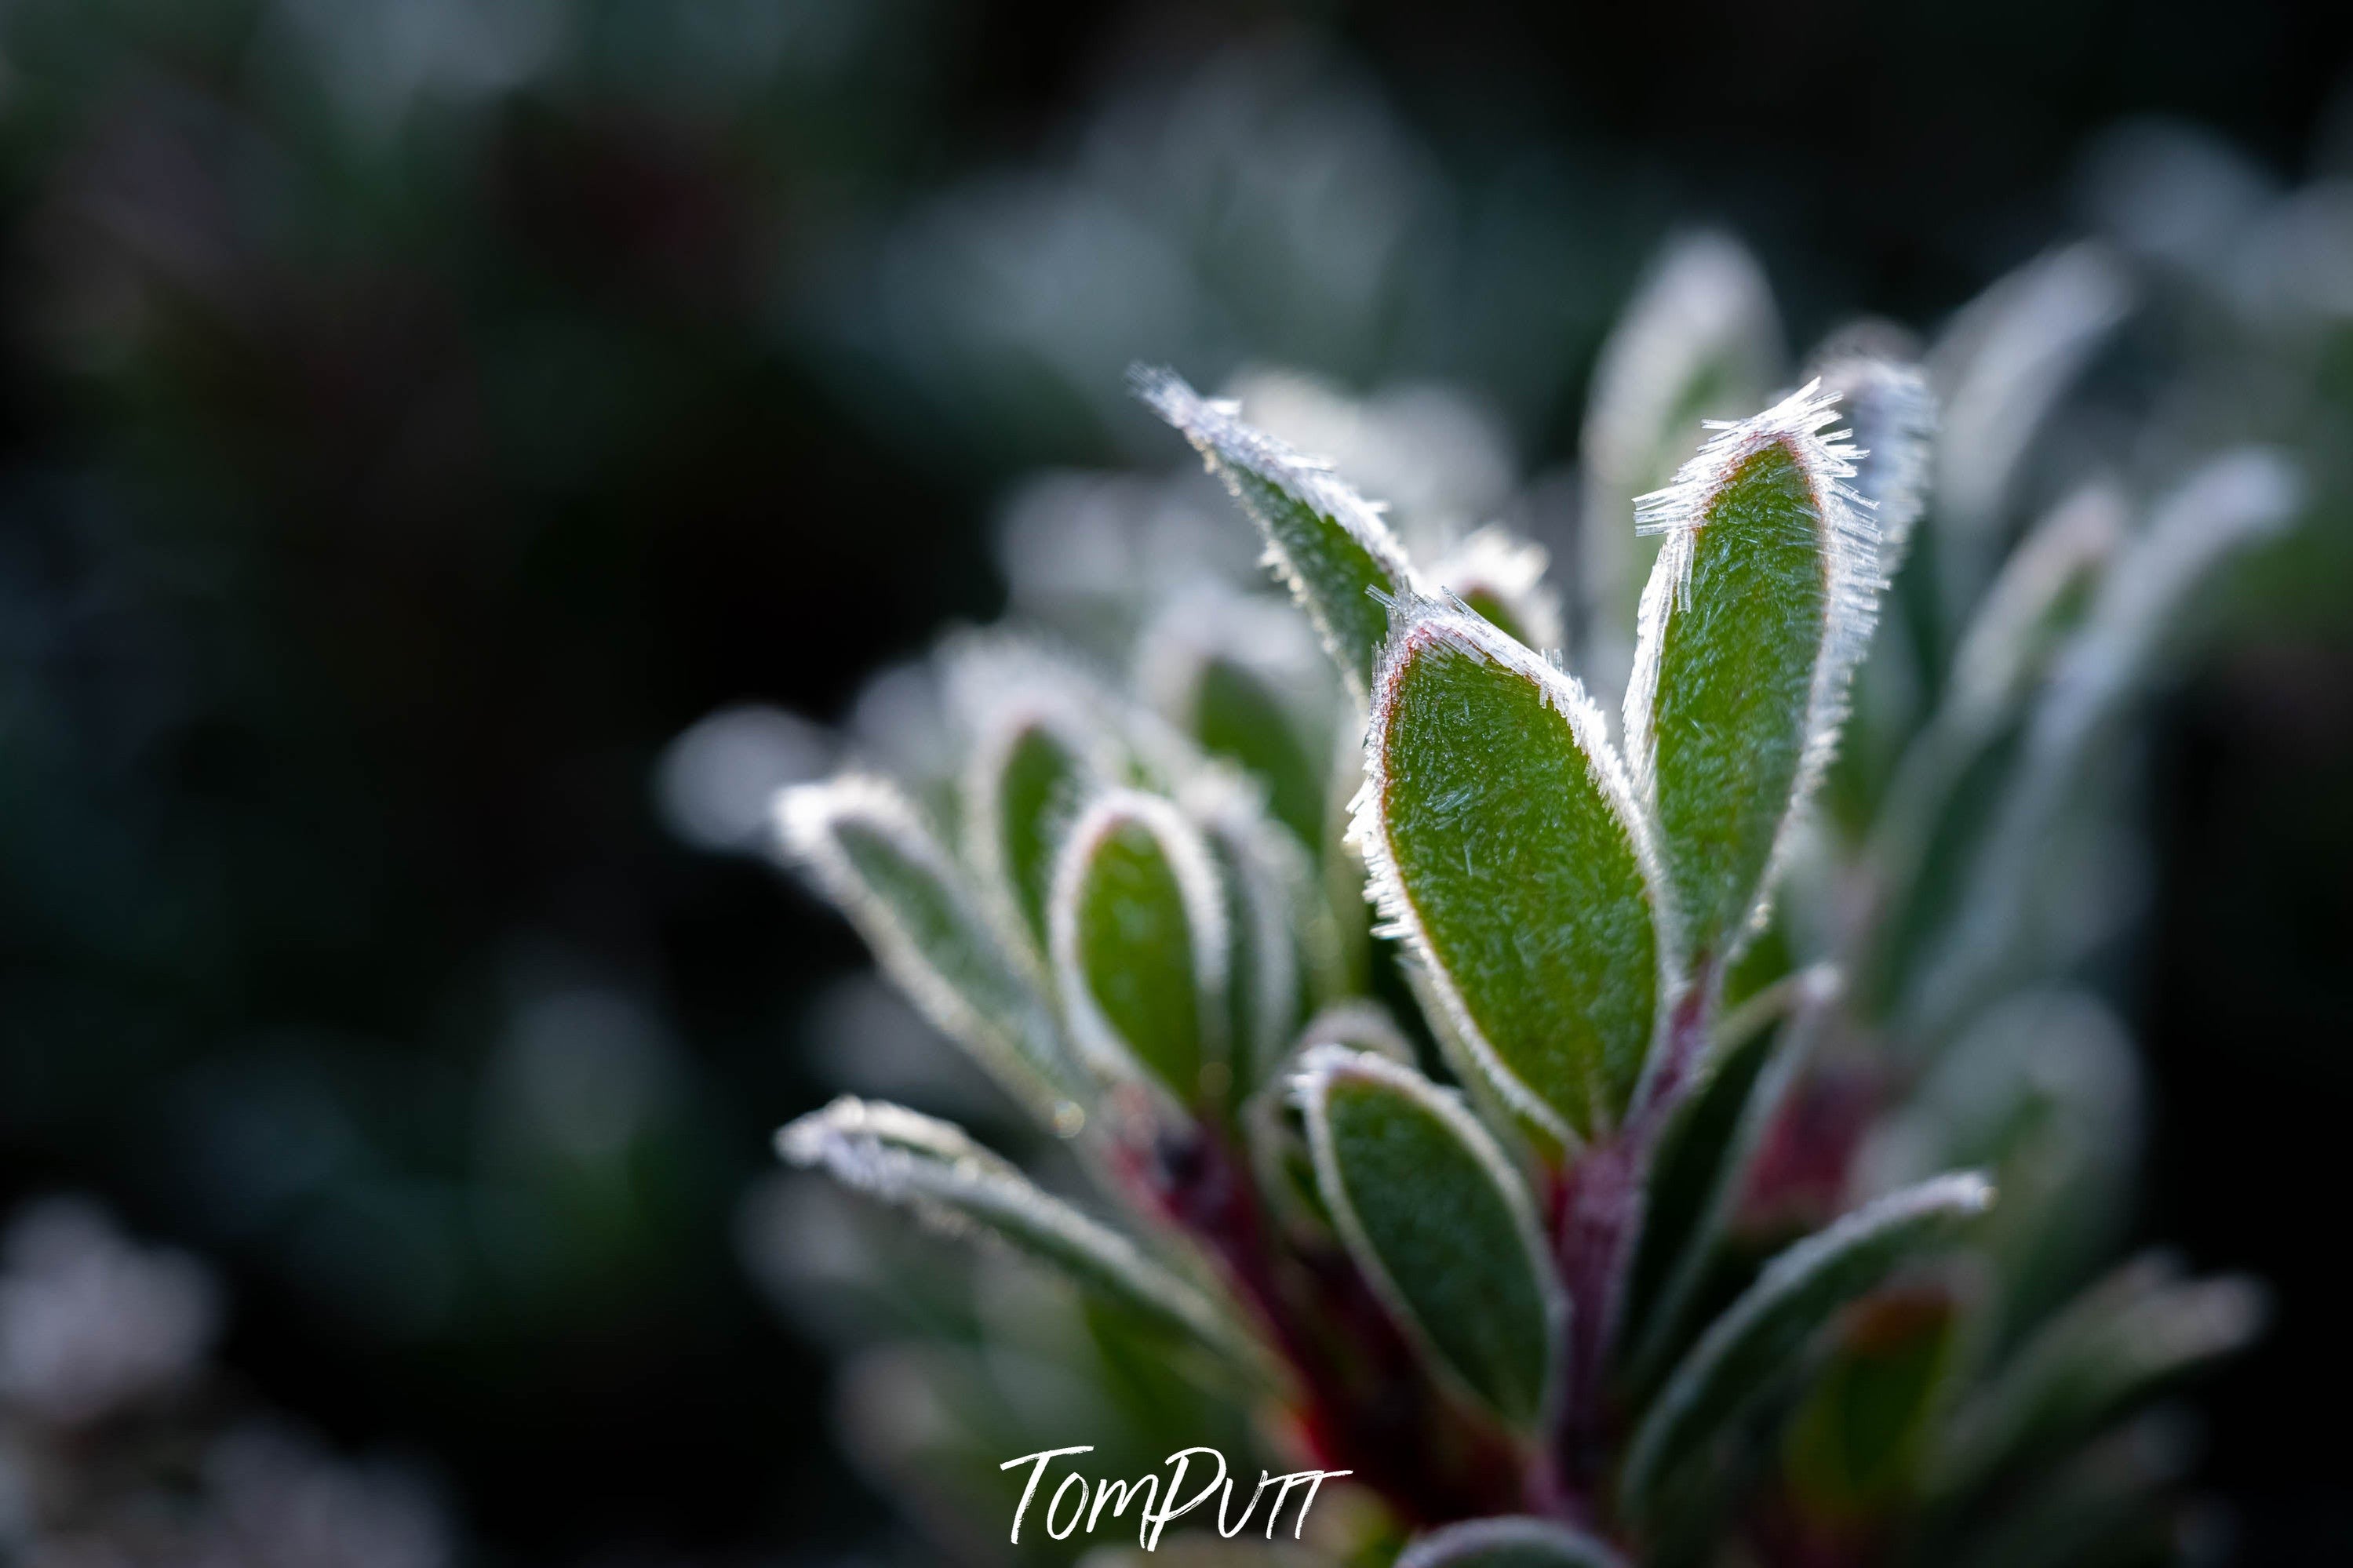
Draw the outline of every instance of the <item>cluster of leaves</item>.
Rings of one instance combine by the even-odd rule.
[[[2298,487],[2275,455],[2236,448],[2178,468],[2155,500],[2095,479],[2021,529],[2018,475],[2035,434],[2120,310],[2114,268],[2095,251],[2059,252],[1965,311],[1924,366],[1892,329],[1842,331],[1816,352],[1806,384],[1689,449],[1696,414],[1762,394],[1775,374],[1737,248],[1711,240],[1671,256],[1603,358],[1588,432],[1588,504],[1573,623],[1544,581],[1545,552],[1489,527],[1417,562],[1380,506],[1167,372],[1137,371],[1134,387],[1225,483],[1330,659],[1316,670],[1239,588],[1190,585],[1141,621],[1129,689],[1036,635],[967,634],[941,656],[959,755],[905,785],[860,771],[778,796],[782,847],[848,914],[912,1003],[1034,1114],[1050,1160],[1117,1211],[1102,1219],[928,1115],[848,1097],[784,1130],[783,1154],[952,1230],[989,1234],[1068,1274],[1088,1305],[1078,1333],[1029,1337],[1023,1366],[1152,1384],[1202,1443],[1253,1416],[1259,1446],[1352,1473],[1361,1499],[1327,1546],[1413,1563],[2030,1563],[2169,1558],[2184,1540],[2166,1495],[2182,1458],[2150,1399],[2255,1331],[2261,1300],[2243,1280],[2190,1281],[2157,1256],[2096,1279],[2128,1195],[2137,1077],[2130,1047],[2103,1004],[2069,981],[2117,930],[2116,742],[2134,695],[2210,567],[2287,523]],[[930,1458],[951,1447],[956,1368],[936,1360],[861,1394],[923,1403]],[[1562,662],[1629,673],[1614,716]]]

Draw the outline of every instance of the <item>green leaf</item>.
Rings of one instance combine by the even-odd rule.
[[[1834,413],[1811,384],[1774,407],[1723,432],[1681,471],[1673,486],[1642,499],[1643,528],[1666,539],[1642,601],[1636,668],[1626,695],[1625,731],[1636,795],[1656,817],[1661,853],[1694,962],[1720,973],[1764,918],[1793,824],[1834,748],[1852,666],[1870,638],[1877,582],[1871,523],[1855,518],[1843,480],[1852,474],[1852,447],[1820,435]]]
[[[1447,554],[1430,573],[1440,591],[1451,595],[1471,610],[1532,650],[1557,650],[1562,647],[1563,630],[1558,602],[1543,579],[1549,557],[1542,547],[1516,537],[1498,525],[1490,525],[1475,531]]]
[[[1868,1205],[1779,1254],[1684,1357],[1634,1432],[1620,1483],[1620,1502],[1629,1518],[1650,1522],[1665,1490],[1686,1464],[1702,1456],[1722,1432],[1788,1376],[1800,1357],[1841,1309],[1877,1287],[1896,1270],[1955,1239],[1964,1226],[1991,1205],[1992,1191],[1981,1175],[1954,1173]]]
[[[1814,1518],[1839,1522],[1863,1521],[1905,1501],[1940,1408],[1942,1390],[1956,1359],[1957,1313],[1950,1298],[1942,1292],[1899,1293],[1873,1303],[1847,1328],[1788,1428],[1783,1446],[1784,1468],[1794,1498]]]
[[[1455,1034],[1511,1107],[1556,1140],[1599,1137],[1616,1124],[1631,1101],[1650,1049],[1661,987],[1661,932],[1641,829],[1601,719],[1577,682],[1480,619],[1423,600],[1399,601],[1397,629],[1382,657],[1366,739],[1366,781],[1357,798],[1355,839],[1365,853],[1389,934],[1408,939]]]
[[[1202,398],[1171,371],[1137,366],[1130,371],[1130,382],[1139,398],[1196,446],[1209,471],[1220,478],[1268,542],[1268,561],[1290,587],[1353,689],[1362,692],[1388,628],[1385,601],[1414,590],[1415,579],[1406,556],[1377,511],[1323,466],[1241,421],[1235,405]]]
[[[1694,1304],[1752,1158],[1803,1062],[1805,1041],[1792,1014],[1817,1010],[1837,993],[1835,974],[1821,967],[1777,984],[1721,1023],[1705,1077],[1680,1101],[1659,1137],[1645,1189],[1644,1210],[1622,1317],[1624,1377],[1630,1388],[1648,1388],[1695,1331]]]
[[[1625,1568],[1625,1559],[1604,1541],[1554,1521],[1529,1517],[1504,1516],[1464,1521],[1419,1537],[1398,1558],[1394,1568]]]
[[[1081,1118],[1082,1079],[1047,1004],[1026,976],[1023,964],[982,913],[956,866],[897,786],[867,775],[846,775],[828,783],[798,786],[779,794],[776,812],[784,849],[851,919],[886,972],[930,1022],[967,1049],[1009,1092],[1058,1129],[1072,1129]]]
[[[985,888],[1002,908],[1008,934],[1042,963],[1048,941],[1047,905],[1061,835],[1083,797],[1106,781],[1106,765],[1114,766],[1099,729],[1089,729],[1084,717],[1059,711],[1053,703],[1001,706],[977,741],[966,770],[964,818],[968,856]]]
[[[1088,806],[1066,838],[1050,906],[1052,962],[1066,1016],[1082,1056],[1112,1079],[1154,1080],[1182,1106],[1194,1107],[1223,1092],[1217,1077],[1226,1071],[1229,940],[1225,902],[1214,862],[1198,832],[1169,802],[1134,790],[1107,792]]]
[[[1050,1267],[1083,1287],[1155,1322],[1229,1354],[1250,1352],[1226,1316],[1199,1290],[1141,1252],[1130,1239],[1035,1186],[1009,1163],[970,1140],[959,1128],[901,1107],[845,1097],[782,1128],[776,1140],[782,1158],[798,1168],[821,1169],[845,1185],[910,1210],[927,1224],[950,1235],[987,1235]]]
[[[1264,785],[1271,815],[1311,848],[1320,847],[1327,835],[1335,693],[1331,669],[1296,614],[1266,595],[1242,597],[1227,592],[1194,591],[1176,597],[1145,632],[1137,655],[1137,684],[1150,707],[1208,756],[1230,762]]]
[[[1305,1009],[1310,947],[1326,966],[1335,963],[1338,940],[1306,854],[1291,834],[1266,816],[1250,786],[1233,776],[1214,773],[1198,776],[1186,790],[1181,804],[1198,828],[1215,862],[1226,900],[1229,1057],[1236,1096],[1247,1095],[1263,1082],[1287,1050]]]
[[[2003,1475],[2016,1474],[2068,1448],[2200,1368],[2242,1350],[2261,1332],[2268,1310],[2262,1287],[2236,1276],[2185,1282],[2174,1259],[2155,1254],[2129,1263],[2049,1321],[1955,1416],[1933,1480],[1939,1495],[1961,1503]]]
[[[1293,1080],[1324,1198],[1356,1262],[1405,1331],[1426,1352],[1443,1381],[1466,1392],[1515,1426],[1531,1428],[1552,1408],[1556,1396],[1557,1350],[1567,1310],[1550,1268],[1525,1186],[1485,1129],[1452,1097],[1388,1058],[1325,1046],[1308,1053]]]

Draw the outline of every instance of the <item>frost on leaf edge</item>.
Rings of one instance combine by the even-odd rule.
[[[1566,1396],[1566,1337],[1572,1306],[1555,1272],[1525,1180],[1490,1131],[1453,1092],[1431,1082],[1414,1068],[1380,1054],[1335,1043],[1308,1046],[1290,1070],[1289,1091],[1304,1121],[1312,1159],[1329,1210],[1367,1281],[1400,1328],[1415,1340],[1440,1380],[1479,1406],[1489,1405],[1437,1346],[1372,1244],[1341,1174],[1328,1115],[1328,1094],[1335,1080],[1346,1076],[1376,1083],[1420,1105],[1459,1138],[1504,1197],[1536,1284],[1547,1340],[1546,1367],[1530,1427],[1540,1430],[1548,1425]]]
[[[1886,585],[1877,564],[1879,536],[1872,502],[1849,486],[1859,453],[1846,430],[1833,430],[1839,396],[1821,392],[1819,377],[1746,421],[1705,423],[1718,433],[1679,470],[1672,484],[1637,499],[1638,533],[1665,537],[1638,611],[1636,662],[1625,693],[1622,719],[1630,781],[1645,819],[1656,831],[1657,789],[1653,711],[1670,617],[1686,607],[1698,534],[1711,505],[1743,463],[1773,444],[1785,447],[1809,482],[1824,542],[1825,625],[1810,689],[1800,754],[1790,793],[1748,908],[1733,924],[1726,951],[1714,956],[1719,970],[1728,967],[1769,917],[1773,893],[1795,848],[1796,826],[1834,755],[1849,705],[1852,675],[1870,642],[1877,619],[1876,596]]]
[[[1504,1064],[1476,1022],[1407,891],[1385,828],[1384,803],[1389,779],[1382,742],[1396,707],[1403,664],[1419,643],[1434,639],[1535,683],[1549,706],[1561,716],[1589,772],[1627,834],[1648,895],[1656,963],[1651,1038],[1646,1048],[1643,1080],[1660,1057],[1658,1034],[1681,987],[1681,933],[1648,815],[1639,810],[1622,759],[1609,740],[1606,721],[1579,681],[1461,605],[1417,596],[1392,603],[1390,633],[1377,663],[1371,710],[1365,732],[1365,777],[1349,807],[1348,842],[1357,848],[1367,868],[1366,896],[1380,918],[1375,935],[1407,942],[1429,988],[1466,1051],[1508,1107],[1572,1154],[1586,1138]],[[1588,1103],[1595,1112],[1594,1136],[1607,1133],[1607,1097],[1588,1080]]]

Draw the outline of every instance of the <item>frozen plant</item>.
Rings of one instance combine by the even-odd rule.
[[[990,1274],[961,1302],[897,1277],[926,1266],[796,1200],[784,1206],[812,1268],[847,1289],[919,1298],[843,1316],[900,1326],[855,1362],[844,1402],[855,1442],[951,1532],[1004,1542],[1013,1456],[1074,1443],[1253,1446],[1269,1469],[1353,1472],[1310,1547],[1347,1562],[1440,1564],[1947,1564],[2168,1561],[2212,1538],[2175,1491],[2189,1446],[2163,1394],[2259,1328],[2260,1292],[2152,1255],[2108,1267],[2130,1197],[2139,1079],[2125,1028],[2084,979],[2127,923],[2138,861],[2126,817],[2131,707],[2211,569],[2294,516],[2295,474],[2268,451],[2174,454],[2149,474],[2096,450],[2066,472],[2039,436],[2130,297],[2117,263],[2092,247],[2056,253],[1986,296],[1922,363],[1892,327],[1844,331],[1761,413],[1693,428],[1724,386],[1780,373],[1762,281],[1728,240],[1666,265],[1602,361],[1591,484],[1667,459],[1664,488],[1587,510],[1624,540],[1589,549],[1569,616],[1544,581],[1545,552],[1493,527],[1422,555],[1343,479],[1164,371],[1138,370],[1133,386],[1224,482],[1327,661],[1302,663],[1261,584],[1201,576],[1132,584],[1134,681],[1109,678],[1038,628],[959,636],[938,658],[917,777],[853,771],[776,796],[780,848],[852,919],[907,1000],[1029,1112],[1046,1183],[931,1115],[848,1096],[784,1129],[781,1153],[951,1233],[995,1238],[1072,1282],[1073,1294]],[[1563,647],[1609,661],[1624,630],[1624,690],[1588,688]]]

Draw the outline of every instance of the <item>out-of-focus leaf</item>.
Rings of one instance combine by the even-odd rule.
[[[1642,499],[1643,528],[1666,539],[1642,602],[1636,668],[1626,694],[1625,731],[1635,794],[1658,822],[1659,848],[1694,961],[1716,969],[1734,959],[1766,908],[1797,816],[1835,746],[1852,665],[1869,641],[1878,585],[1873,525],[1854,514],[1843,481],[1853,473],[1851,446],[1821,436],[1836,412],[1811,385],[1760,415],[1723,430],[1665,489]]]
[[[1664,485],[1698,447],[1703,420],[1738,417],[1761,404],[1782,375],[1784,345],[1770,288],[1756,261],[1736,239],[1718,232],[1702,232],[1672,237],[1601,350],[1595,370],[1581,442],[1586,496],[1580,527],[1580,671],[1597,690],[1616,690],[1633,663],[1638,604],[1655,548],[1634,532],[1633,498]]]
[[[1227,908],[1229,1056],[1236,1095],[1246,1095],[1260,1086],[1288,1048],[1307,1004],[1311,969],[1319,979],[1336,968],[1338,937],[1318,892],[1309,858],[1292,835],[1262,812],[1250,789],[1236,778],[1211,773],[1198,778],[1186,791],[1182,805],[1198,827],[1218,869]]]
[[[1635,1430],[1619,1483],[1621,1504],[1629,1518],[1648,1523],[1682,1467],[1703,1455],[1718,1434],[1792,1373],[1803,1354],[1841,1308],[1882,1284],[1892,1273],[1947,1244],[1992,1202],[1992,1189],[1980,1175],[1964,1173],[1946,1175],[1873,1202],[1775,1257],[1754,1284],[1707,1331],[1676,1369]]]
[[[1131,372],[1131,383],[1141,400],[1188,438],[1261,530],[1268,543],[1268,561],[1285,579],[1353,688],[1362,691],[1388,628],[1385,601],[1414,591],[1415,579],[1406,557],[1377,512],[1329,470],[1241,421],[1235,405],[1202,398],[1172,372],[1138,366]]]
[[[1836,396],[1857,450],[1850,487],[1871,506],[1871,519],[1879,532],[1877,567],[1882,575],[1892,579],[1902,568],[1915,528],[1927,507],[1934,464],[1937,415],[1936,398],[1923,369],[1892,345],[1858,341],[1827,346],[1813,365],[1825,394]]]
[[[1471,1394],[1515,1427],[1533,1427],[1556,1398],[1557,1349],[1567,1309],[1555,1283],[1525,1186],[1485,1129],[1453,1098],[1388,1058],[1324,1046],[1308,1053],[1293,1080],[1325,1202],[1354,1258],[1405,1331],[1428,1354],[1442,1379]]]
[[[1145,631],[1136,658],[1138,689],[1154,710],[1210,756],[1228,760],[1264,784],[1271,814],[1312,850],[1320,849],[1327,834],[1329,761],[1333,749],[1330,717],[1336,699],[1330,668],[1297,615],[1268,596],[1205,590],[1177,595]]]
[[[1430,574],[1436,586],[1525,646],[1536,650],[1558,650],[1562,645],[1563,631],[1558,600],[1543,580],[1549,557],[1542,547],[1516,537],[1499,526],[1490,525],[1472,532],[1434,566]]]
[[[2138,1054],[2115,1014],[2095,996],[2079,990],[2038,990],[2018,994],[1988,1011],[1946,1047],[1903,1109],[1881,1126],[1862,1151],[1857,1177],[1866,1190],[1890,1190],[1934,1172],[1963,1165],[1988,1170],[2004,1196],[1973,1239],[1992,1264],[1993,1299],[1980,1307],[1980,1335],[1998,1350],[2078,1289],[2114,1253],[2133,1207],[2144,1099]]]
[[[964,821],[967,854],[987,892],[1006,908],[1008,933],[1042,963],[1048,939],[1046,908],[1061,834],[1085,795],[1108,780],[1103,731],[1050,701],[1001,706],[975,745],[965,773]]]
[[[2268,1311],[2264,1293],[2256,1283],[2237,1276],[2184,1281],[2174,1259],[2152,1254],[2126,1265],[2051,1319],[1955,1416],[1933,1474],[1934,1489],[1946,1500],[1961,1502],[2004,1474],[2016,1474],[2063,1451],[2208,1364],[2242,1350],[2260,1333]]]
[[[1024,974],[1024,967],[982,913],[955,863],[897,787],[871,776],[847,775],[828,783],[793,787],[778,795],[777,818],[785,848],[852,920],[885,970],[932,1023],[971,1052],[1009,1092],[1058,1127],[1071,1124],[1082,1100],[1082,1080],[1048,1005]]]
[[[1067,836],[1050,905],[1052,961],[1065,1014],[1081,1053],[1101,1072],[1118,1079],[1150,1079],[1187,1108],[1222,1097],[1228,1068],[1229,933],[1226,907],[1214,859],[1198,830],[1166,799],[1122,789],[1103,794],[1089,805]]]
[[[1399,601],[1397,628],[1381,658],[1366,746],[1366,778],[1356,802],[1355,839],[1366,854],[1389,933],[1409,939],[1442,1007],[1473,1059],[1514,1109],[1558,1139],[1597,1137],[1617,1123],[1632,1099],[1650,1049],[1661,983],[1662,940],[1642,832],[1599,716],[1575,681],[1478,618],[1425,601]]]
[[[2242,447],[2208,460],[2172,491],[2102,580],[2082,630],[2066,643],[2025,728],[2014,780],[2004,793],[1971,874],[1953,931],[1921,981],[1915,1028],[1931,1038],[1947,1032],[1990,993],[2014,962],[2014,934],[2026,927],[2022,902],[2045,885],[2035,874],[2088,767],[2130,700],[2146,688],[2160,658],[2179,643],[2184,606],[2197,585],[2232,554],[2283,532],[2305,503],[2303,476],[2285,457],[2269,448]]]
[[[1507,1516],[1465,1521],[1418,1537],[1397,1560],[1396,1568],[1624,1568],[1625,1559],[1606,1542],[1588,1533],[1553,1521],[1529,1517]]]
[[[1860,1521],[1907,1500],[1915,1472],[1941,1409],[1940,1395],[1954,1359],[1957,1316],[1954,1301],[1942,1292],[1921,1292],[1870,1302],[1844,1331],[1787,1430],[1782,1460],[1791,1491],[1800,1507],[1818,1519],[1844,1522]]]
[[[997,1239],[1149,1320],[1229,1354],[1238,1351],[1238,1335],[1222,1312],[1201,1291],[1143,1254],[1131,1240],[1036,1187],[1012,1165],[972,1142],[958,1127],[899,1107],[845,1097],[789,1124],[777,1134],[777,1150],[790,1164],[824,1171],[848,1186],[913,1211],[922,1220],[951,1234],[981,1233]]]
[[[1802,1018],[1835,994],[1835,975],[1820,969],[1781,982],[1723,1021],[1705,1079],[1679,1104],[1659,1137],[1646,1185],[1641,1228],[1627,1285],[1620,1359],[1626,1384],[1636,1389],[1651,1386],[1696,1331],[1694,1299],[1755,1150],[1780,1106],[1803,1058]]]
[[[1944,411],[1936,467],[1939,529],[1961,541],[1978,540],[1998,528],[2022,460],[2055,403],[2132,305],[2131,281],[2115,257],[2098,244],[2083,243],[2041,257],[1998,282],[1957,315],[1932,353],[1929,369]],[[1962,585],[1972,595],[1980,576]]]
[[[1312,1017],[1299,1034],[1299,1047],[1303,1050],[1321,1045],[1335,1045],[1387,1057],[1407,1067],[1417,1066],[1414,1047],[1390,1014],[1377,1003],[1360,999],[1329,1005]]]
[[[1877,917],[1858,926],[1867,948],[1854,959],[1858,1004],[1876,1016],[1895,1006],[1936,937],[1944,933],[2019,754],[2021,710],[2087,610],[2101,574],[2126,534],[2126,503],[2113,488],[2095,484],[2074,495],[2035,529],[2010,559],[1980,605],[1960,644],[1945,702],[1909,748],[1891,782],[1867,850],[1879,905]]]
[[[2166,1506],[2162,1494],[2188,1473],[2195,1444],[2184,1420],[2156,1410],[2030,1479],[2017,1495],[1990,1509],[1954,1516],[1925,1557],[1938,1568],[2159,1568],[2209,1558],[2184,1550],[2179,1509]]]

